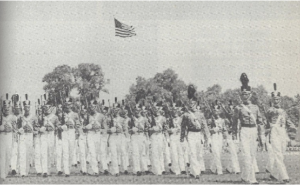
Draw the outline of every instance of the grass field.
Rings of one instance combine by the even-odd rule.
[[[97,177],[91,176],[84,176],[79,173],[79,168],[72,168],[72,172],[71,176],[67,178],[63,176],[55,176],[56,172],[53,167],[53,175],[46,178],[38,177],[34,174],[24,178],[18,177],[13,177],[9,176],[2,184],[241,184],[240,175],[230,174],[217,175],[212,174],[208,173],[202,174],[199,180],[197,180],[186,175],[179,175],[177,176],[169,174],[169,175],[158,176],[150,175],[139,176],[127,175],[120,175],[119,177],[111,176],[107,176],[101,175]],[[285,163],[291,180],[290,184],[300,184],[300,153],[292,152],[290,153],[286,153],[285,158]],[[269,178],[269,174],[265,172],[265,167],[267,163],[267,153],[263,152],[257,152],[257,162],[259,167],[260,173],[255,176],[260,184],[275,184],[278,182],[271,181]],[[208,169],[211,159],[211,154],[207,153],[205,156],[205,165]],[[229,157],[228,154],[223,154],[222,161],[223,165],[226,164]],[[240,155],[238,159],[241,159]]]

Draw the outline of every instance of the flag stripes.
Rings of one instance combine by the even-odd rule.
[[[123,37],[123,38],[135,36],[136,34],[134,28],[134,27],[127,25],[122,23],[116,19],[114,19],[115,21],[115,36]]]

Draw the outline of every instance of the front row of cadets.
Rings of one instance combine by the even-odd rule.
[[[62,105],[55,106],[48,98],[39,106],[35,115],[30,112],[31,104],[26,94],[26,99],[23,103],[24,115],[20,111],[21,105],[17,97],[10,101],[7,94],[2,108],[0,132],[1,152],[0,156],[1,178],[5,180],[11,167],[13,176],[18,173],[23,177],[30,173],[30,166],[34,165],[37,174],[46,177],[50,175],[51,167],[56,167],[57,174],[69,177],[71,165],[76,166],[80,161],[80,172],[84,175],[112,174],[119,177],[120,173],[129,174],[128,168],[131,167],[132,173],[138,176],[145,174],[161,175],[170,172],[176,175],[189,173],[191,177],[198,179],[205,170],[204,153],[204,144],[209,145],[212,156],[210,168],[211,172],[218,175],[223,174],[221,159],[223,140],[225,139],[230,155],[230,160],[226,166],[226,171],[230,173],[240,173],[243,181],[251,183],[257,183],[255,175],[258,170],[255,154],[256,153],[257,125],[263,125],[258,107],[250,103],[251,93],[251,87],[243,84],[241,90],[243,103],[234,108],[231,102],[226,110],[223,105],[216,101],[211,110],[211,116],[207,121],[197,105],[197,101],[194,95],[195,91],[193,86],[188,87],[189,106],[175,103],[170,108],[161,102],[155,103],[150,102],[146,110],[144,101],[132,108],[130,104],[125,105],[123,100],[121,105],[116,100],[112,107],[104,107],[104,100],[100,109],[101,104],[92,96],[87,105],[81,105],[78,112],[73,112],[74,102],[71,98],[67,97]],[[280,94],[276,91],[272,93],[273,105],[266,113],[267,122],[266,129],[268,152],[268,163],[266,167],[272,179],[288,182],[289,178],[283,160],[283,154],[287,141],[286,126],[291,128],[295,127],[288,119],[286,112],[280,108]],[[243,159],[240,170],[236,146],[234,142],[238,129],[241,134],[241,146]],[[222,108],[225,112],[226,118],[221,117]],[[13,103],[14,115],[10,114]],[[241,130],[236,126],[240,122]]]

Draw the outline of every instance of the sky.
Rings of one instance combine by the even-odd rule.
[[[194,83],[201,91],[214,84],[220,84],[224,90],[240,87],[239,77],[243,72],[247,73],[252,87],[263,85],[269,93],[273,91],[273,82],[277,83],[278,89],[283,95],[294,96],[300,92],[300,2],[97,2],[93,2],[0,2],[0,95],[18,93],[24,98],[24,94],[28,93],[30,99],[35,101],[44,92],[42,79],[45,74],[51,72],[56,66],[65,64],[74,67],[81,63],[94,63],[100,65],[105,75],[105,79],[110,79],[109,95],[100,92],[100,99],[112,99],[117,96],[121,100],[129,91],[129,87],[134,83],[137,76],[148,78],[169,68],[173,69],[185,83]],[[116,37],[114,31],[114,18],[128,25],[134,26],[137,36],[129,38]]]

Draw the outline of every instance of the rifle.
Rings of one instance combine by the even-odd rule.
[[[205,105],[208,109],[211,115],[212,121],[212,127],[216,127],[215,122],[215,118],[213,114],[213,112],[210,106],[207,102],[203,96],[202,98]]]
[[[41,97],[41,107],[42,111],[41,116],[42,121],[41,126],[44,126],[44,110],[43,106],[42,102],[43,104],[42,98],[42,94]]]
[[[129,107],[130,114],[131,122],[130,130],[131,129],[134,127],[135,127],[135,120],[133,115],[135,114],[132,112],[132,109],[130,103],[128,107]]]
[[[2,125],[3,117],[3,101],[1,98],[1,104],[0,102],[1,109],[0,122],[0,127]]]
[[[169,108],[169,107],[168,103],[165,103],[167,110],[166,115],[167,113],[170,121],[170,125],[169,123],[170,128],[174,128],[175,126],[173,121],[173,117]],[[171,103],[172,105],[172,100]]]
[[[112,112],[112,110],[110,104],[110,100],[108,100],[109,108],[109,113],[111,120],[110,125],[109,123],[109,128],[113,127],[114,125],[113,117]]]
[[[153,104],[151,100],[150,102],[150,106],[151,116],[151,121],[152,119],[151,123],[151,127],[156,126],[157,125],[155,120],[153,108]]]
[[[61,125],[65,125],[65,121],[64,106],[64,100],[63,96],[61,92],[59,92],[62,106],[62,118]],[[60,129],[58,129],[58,134],[57,132],[58,138],[58,139],[62,139],[62,130]]]

